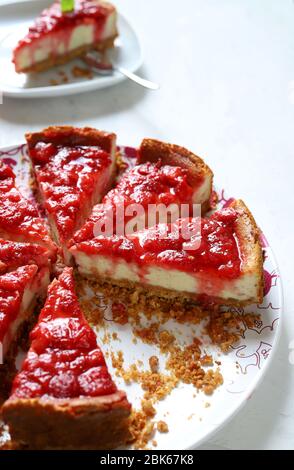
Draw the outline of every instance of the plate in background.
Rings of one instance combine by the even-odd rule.
[[[29,26],[45,7],[51,4],[50,0],[11,2],[0,6],[0,91],[5,96],[20,98],[50,97],[75,94],[100,89],[114,85],[126,78],[116,71],[110,76],[93,75],[92,79],[81,77],[74,77],[72,73],[73,66],[86,67],[81,60],[76,59],[68,64],[54,68],[38,74],[17,74],[12,63],[12,51],[17,43],[26,33]],[[137,70],[142,64],[143,59],[140,44],[136,33],[124,17],[119,14],[118,19],[119,36],[116,41],[114,49],[109,52],[109,56],[117,64],[133,72]],[[60,84],[62,77],[60,71],[64,72],[68,79],[68,83]],[[59,84],[52,86],[52,80]]]

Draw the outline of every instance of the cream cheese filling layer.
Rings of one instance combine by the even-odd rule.
[[[129,281],[133,283],[139,283],[178,292],[185,292],[190,294],[199,295],[203,294],[214,297],[220,297],[224,299],[235,299],[239,301],[245,301],[256,298],[258,291],[258,276],[253,273],[243,273],[236,279],[228,280],[210,276],[200,272],[191,273],[175,269],[165,269],[158,266],[152,265],[142,268],[135,263],[128,263],[124,260],[100,255],[89,255],[74,248],[72,251],[79,270],[82,276],[93,277],[109,278],[115,281]]]
[[[37,299],[42,296],[45,292],[49,283],[49,271],[47,268],[43,268],[43,270],[36,276],[28,287],[24,291],[21,303],[19,312],[17,316],[14,321],[10,324],[8,329],[3,339],[2,344],[2,354],[4,359],[17,332],[20,327],[23,323],[29,319],[36,304]]]

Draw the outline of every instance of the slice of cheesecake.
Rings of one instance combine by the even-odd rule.
[[[118,34],[117,29],[117,13],[115,7],[109,3],[98,0],[75,0],[75,5],[73,11],[62,13],[61,8],[60,1],[55,1],[52,6],[44,10],[35,21],[24,38],[19,41],[13,52],[13,60],[16,72],[39,72],[56,65],[63,64],[75,58],[83,55],[91,49],[95,49],[103,52],[114,45],[114,41]]]
[[[35,265],[18,267],[15,271],[4,274],[0,276],[0,360],[0,395],[1,397],[7,393],[10,386],[12,376],[15,371],[14,361],[20,340],[27,334],[27,330],[32,322],[32,314],[38,300],[44,296],[49,282],[49,271],[47,267],[39,268]]]
[[[152,297],[166,299],[172,303],[176,301],[191,301],[199,305],[224,304],[245,305],[262,301],[263,293],[263,260],[258,228],[250,212],[242,201],[234,201],[230,207],[216,212],[208,218],[179,219],[172,224],[160,224],[128,236],[98,237],[72,245],[71,250],[80,274],[93,280],[99,290],[100,285],[118,286],[132,298],[135,291],[144,292],[148,303]]]
[[[125,392],[118,390],[109,373],[102,353],[97,344],[96,336],[86,320],[79,306],[73,283],[72,268],[65,268],[58,280],[54,280],[48,290],[48,296],[37,325],[31,333],[31,347],[19,373],[14,380],[11,396],[2,408],[3,419],[7,423],[13,441],[28,449],[109,449],[114,448],[125,442],[128,436],[127,419],[130,413],[130,405],[127,400]]]
[[[15,175],[10,167],[5,164],[0,159],[0,238],[17,242],[32,243],[38,244],[44,247],[48,250],[49,256],[52,261],[56,258],[56,247],[49,236],[45,221],[41,218],[37,209],[31,202],[22,195],[15,185]]]
[[[210,199],[212,190],[213,174],[211,170],[205,162],[201,158],[185,148],[177,145],[163,142],[153,139],[143,139],[143,140],[139,149],[138,156],[138,164],[147,163],[151,163],[158,164],[160,161],[162,165],[172,166],[184,170],[187,176],[187,183],[192,190],[191,202],[195,204],[201,204],[203,214],[210,208]]]
[[[184,205],[188,216],[193,214],[193,204],[198,205],[199,212],[205,213],[209,207],[212,188],[213,173],[201,158],[184,148],[150,139],[144,139],[139,149],[137,165],[124,173],[116,187],[106,194],[101,204],[95,206],[90,217],[82,228],[74,235],[73,240],[70,244],[89,240],[102,232],[107,236],[111,234],[127,234],[147,227],[165,219],[170,222],[175,220],[181,216],[181,209]]]
[[[60,127],[50,127],[39,132],[26,135],[31,160],[33,164],[35,176],[37,181],[41,201],[46,210],[53,238],[62,248],[65,260],[69,262],[68,253],[66,249],[67,241],[72,237],[74,232],[81,227],[89,215],[94,204],[100,201],[112,184],[115,167],[116,135],[89,128],[77,128],[66,126]]]
[[[10,271],[13,271],[19,267],[33,264],[39,267],[49,266],[50,264],[49,252],[46,248],[40,245],[28,243],[23,243],[0,239],[0,275]]]

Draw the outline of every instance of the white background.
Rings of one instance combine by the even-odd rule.
[[[229,194],[244,199],[265,233],[275,253],[281,270],[285,299],[282,336],[278,352],[264,381],[243,410],[228,424],[201,448],[206,449],[224,448],[237,449],[294,449],[294,257],[293,253],[294,227],[294,1],[287,0],[113,0],[122,13],[129,19],[139,34],[145,53],[145,61],[140,73],[161,83],[160,92],[148,92],[131,83],[125,82],[113,88],[65,98],[28,100],[5,99],[0,108],[0,146],[22,142],[24,133],[52,124],[90,125],[116,132],[119,137],[119,143],[137,146],[143,137],[155,137],[189,147],[205,159],[214,171],[217,185],[226,188]],[[293,366],[289,361],[291,339],[293,342]]]

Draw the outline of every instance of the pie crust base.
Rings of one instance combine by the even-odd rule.
[[[106,450],[115,448],[129,440],[128,423],[128,417],[130,413],[130,405],[127,400],[125,392],[119,391],[110,395],[92,398],[62,399],[51,398],[17,399],[9,399],[2,408],[3,418],[8,424],[13,443],[21,449],[43,450],[48,449],[85,449]]]

